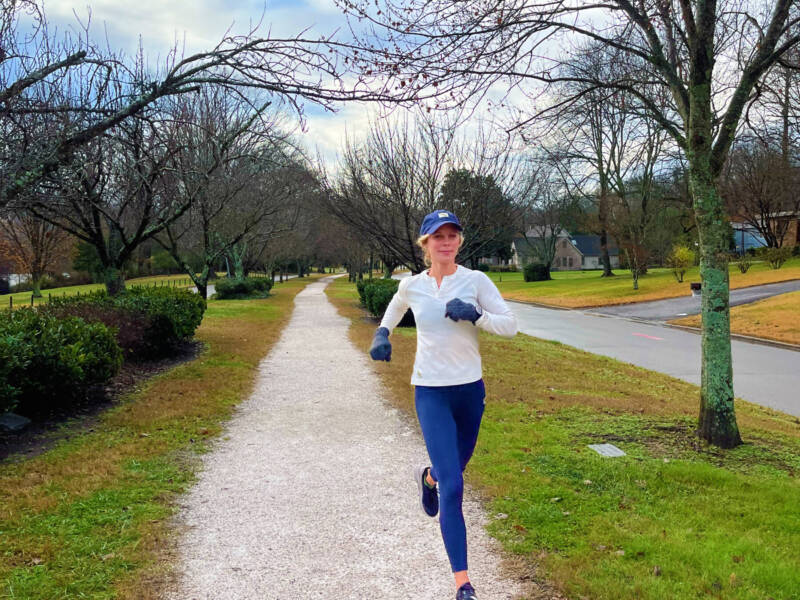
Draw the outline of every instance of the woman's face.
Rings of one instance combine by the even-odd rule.
[[[445,224],[429,236],[427,244],[432,263],[454,263],[460,244],[460,236],[459,231],[453,224]]]

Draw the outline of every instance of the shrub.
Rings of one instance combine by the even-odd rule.
[[[491,272],[517,272],[518,270],[515,265],[490,265],[489,270]]]
[[[205,300],[189,290],[166,287],[132,287],[113,297],[107,295],[104,291],[96,292],[78,297],[56,298],[41,310],[56,316],[77,316],[95,322],[101,322],[116,328],[118,344],[125,350],[126,359],[151,358],[167,355],[182,340],[190,339],[199,325],[206,307]]]
[[[746,254],[743,254],[736,263],[736,264],[742,274],[746,273],[752,265],[752,260],[750,256]]]
[[[683,278],[687,269],[694,264],[695,258],[695,253],[686,246],[680,245],[675,245],[667,258],[667,264],[672,270],[675,277],[678,282],[683,282]]]
[[[792,256],[795,257],[800,257],[800,244],[799,244],[795,246],[794,247],[792,251]]]
[[[356,287],[359,297],[360,303],[362,307],[366,307],[365,289],[368,284],[370,284],[372,280],[366,279],[356,280]]]
[[[484,272],[489,272],[490,269],[490,265],[483,263],[478,263],[476,269],[476,270]]]
[[[118,372],[122,359],[121,351],[115,340],[114,332],[101,323],[88,323],[76,317],[59,318],[27,308],[0,314],[0,410],[9,410],[13,408],[27,414],[36,413],[57,403],[69,402],[83,395],[90,386],[105,382]]]
[[[530,282],[550,280],[551,279],[549,271],[548,265],[541,263],[529,263],[524,266],[523,273],[525,282]]]
[[[399,286],[399,281],[392,279],[373,279],[368,281],[363,287],[364,305],[374,316],[380,318],[385,312],[388,305]]]
[[[267,296],[273,284],[271,278],[248,278],[239,279],[220,279],[215,285],[216,295],[217,299],[244,299],[256,297],[263,297]]]
[[[759,248],[756,252],[757,257],[767,261],[773,269],[779,269],[791,256],[793,250],[789,247],[782,247],[778,248]]]

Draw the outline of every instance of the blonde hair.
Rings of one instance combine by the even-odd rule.
[[[427,245],[431,234],[425,234],[417,238],[416,243],[424,252],[424,262],[426,266],[430,267],[431,265],[430,251],[428,250]],[[464,239],[463,230],[458,230],[459,240],[459,249],[463,245]]]

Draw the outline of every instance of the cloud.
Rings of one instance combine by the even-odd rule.
[[[146,51],[152,55],[166,53],[176,42],[185,43],[187,52],[195,52],[214,47],[228,30],[233,34],[244,34],[254,25],[260,22],[263,36],[269,31],[272,36],[289,37],[310,29],[308,35],[328,34],[344,23],[344,18],[331,0],[284,1],[263,3],[254,0],[232,3],[221,0],[138,0],[134,1],[94,0],[87,4],[86,0],[54,0],[45,5],[49,20],[61,28],[75,29],[78,22],[86,23],[91,13],[93,39],[97,38],[107,32],[112,48],[120,48],[129,53],[135,52],[141,39]]]

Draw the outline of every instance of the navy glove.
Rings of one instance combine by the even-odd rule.
[[[388,339],[389,331],[386,327],[379,327],[375,333],[372,344],[369,351],[370,355],[373,360],[382,360],[388,362],[391,360],[391,344]]]
[[[473,324],[480,318],[480,314],[474,305],[465,302],[458,298],[455,298],[446,303],[446,308],[445,317],[448,317],[455,321],[464,320],[472,322]]]

